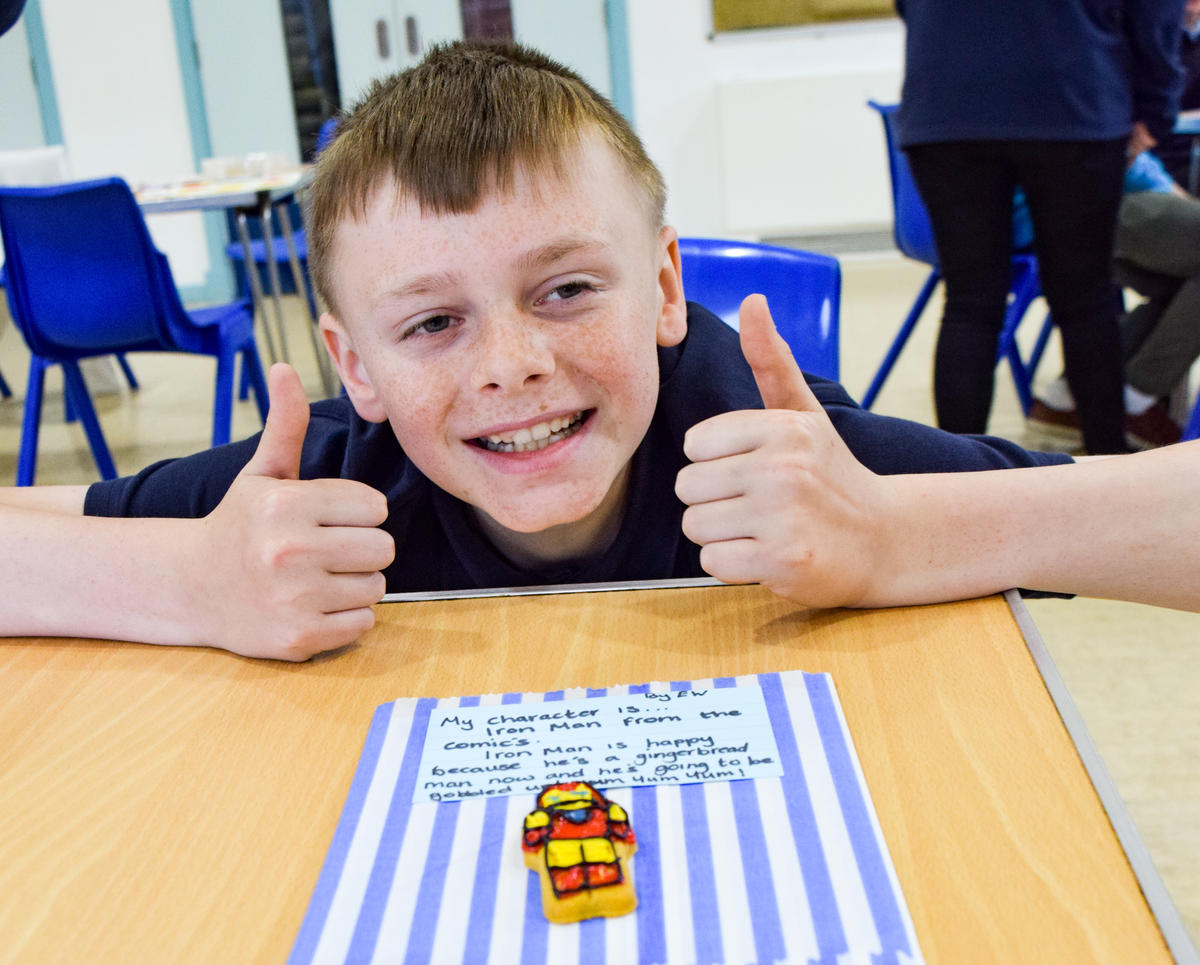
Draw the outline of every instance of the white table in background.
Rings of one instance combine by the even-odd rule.
[[[297,193],[311,182],[313,171],[311,164],[270,174],[220,179],[198,177],[166,184],[140,186],[134,192],[144,214],[161,214],[188,211],[233,210],[239,238],[245,253],[247,273],[256,312],[261,314],[268,355],[272,361],[290,359],[283,314],[279,270],[274,258],[268,257],[266,261],[275,325],[273,333],[265,311],[267,301],[257,271],[251,269],[255,263],[247,222],[248,215],[260,218],[262,237],[268,253],[273,250],[273,215],[279,219],[279,232],[285,243],[294,283],[308,317],[308,330],[324,391],[331,396],[339,388],[329,361],[319,342],[316,323],[304,293],[305,283],[294,239],[294,233],[287,207]]]

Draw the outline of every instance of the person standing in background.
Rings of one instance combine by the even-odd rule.
[[[1183,12],[1182,30],[1180,40],[1180,57],[1185,76],[1179,103],[1179,111],[1200,110],[1200,0],[1186,0]],[[1190,134],[1171,133],[1160,139],[1154,150],[1174,180],[1183,188],[1192,190],[1197,186],[1189,184],[1189,177],[1194,135]]]
[[[938,426],[957,433],[985,433],[992,399],[996,350],[1009,288],[1014,188],[1023,188],[1032,216],[1042,288],[1061,334],[1067,378],[1078,409],[1085,449],[1094,454],[1125,452],[1121,351],[1111,271],[1113,238],[1126,160],[1170,134],[1183,78],[1177,53],[1183,0],[1008,0],[1004,3],[965,4],[955,0],[896,0],[907,28],[904,84],[897,119],[899,138],[930,216],[946,289],[945,307],[935,355],[934,392]]]

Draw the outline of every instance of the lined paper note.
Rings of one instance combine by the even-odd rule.
[[[451,801],[518,793],[535,796],[545,785],[583,779],[605,788],[691,783],[781,776],[779,757],[761,688],[752,684],[736,687],[655,691],[563,700],[549,707],[511,706],[437,707],[431,712],[413,800],[418,801]]]
[[[294,962],[421,962],[681,965],[685,963],[898,963],[923,961],[831,680],[827,675],[790,673],[559,692],[398,701],[378,707],[340,820],[289,961]],[[760,694],[775,744],[781,774],[775,777],[645,786],[612,791],[611,797],[627,811],[638,840],[634,876],[639,904],[635,914],[553,926],[543,917],[537,877],[525,868],[520,849],[521,821],[534,804],[532,793],[451,801],[414,801],[431,720],[484,709],[553,711],[577,700],[740,688]]]

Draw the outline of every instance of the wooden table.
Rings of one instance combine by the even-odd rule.
[[[810,611],[751,587],[684,588],[381,604],[377,628],[359,644],[300,666],[248,660],[221,652],[89,641],[0,640],[0,962],[203,962],[284,961],[306,909],[376,705],[403,695],[451,696],[804,669],[833,675],[923,952],[929,962],[1170,962],[1163,936],[1182,928],[1175,919],[1161,932],[1008,604],[1003,598],[881,611]],[[1172,944],[1179,961],[1195,954],[1175,933]]]

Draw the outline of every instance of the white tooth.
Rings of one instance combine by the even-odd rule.
[[[531,435],[534,440],[543,440],[549,437],[552,430],[550,425],[546,423],[542,423],[536,425],[531,428]]]
[[[513,433],[512,442],[518,445],[523,445],[532,441],[533,437],[532,432],[527,428],[522,428]]]
[[[502,444],[505,440],[501,436],[497,435],[491,435],[487,438],[494,444]]]

